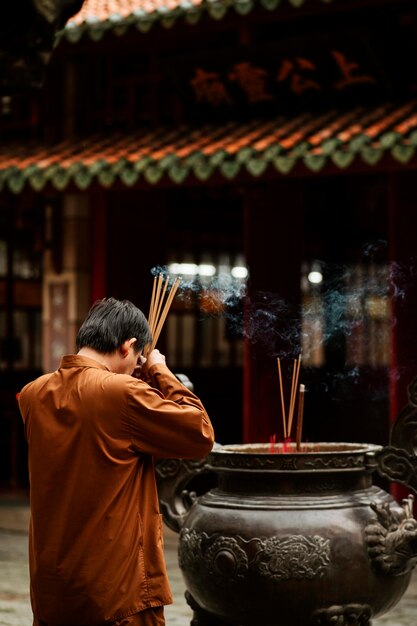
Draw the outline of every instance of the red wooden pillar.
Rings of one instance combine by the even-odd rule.
[[[417,373],[417,214],[417,189],[414,172],[403,172],[391,175],[390,180],[389,215],[389,250],[393,288],[392,321],[392,345],[390,375],[390,419],[393,423],[402,408],[407,404],[407,388]],[[409,490],[398,485],[393,485],[392,490],[394,496],[399,499],[406,496]]]
[[[248,442],[266,442],[273,433],[282,435],[280,399],[276,356],[281,355],[284,367],[286,353],[291,349],[298,354],[300,347],[298,343],[301,262],[303,253],[302,204],[302,186],[295,181],[286,180],[272,185],[261,185],[247,191],[245,213],[245,250],[249,271],[248,297],[245,314],[245,345],[243,407],[243,441]],[[293,333],[291,341],[286,333],[290,328]],[[277,318],[274,324],[274,314]]]

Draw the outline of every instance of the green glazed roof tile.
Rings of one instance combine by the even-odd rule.
[[[257,177],[261,176],[265,171],[268,166],[268,162],[260,157],[251,159],[245,164],[248,171],[252,176]]]
[[[86,170],[79,170],[75,175],[73,179],[76,186],[81,190],[86,190],[91,184],[92,180],[92,176],[90,172]],[[101,185],[105,186],[103,182],[100,179]]]
[[[214,170],[214,168],[210,166],[207,162],[203,163],[200,163],[193,168],[193,172],[197,179],[203,182],[207,181],[212,175]]]
[[[138,172],[131,168],[126,168],[120,173],[120,177],[123,183],[124,184],[129,187],[134,186],[138,180],[139,176]]]
[[[163,173],[162,169],[157,166],[150,166],[145,170],[144,175],[145,178],[149,183],[154,184],[158,183],[161,178],[162,178],[163,174]]]
[[[235,161],[224,161],[220,166],[220,170],[222,174],[226,179],[231,180],[235,178],[239,172],[240,168],[241,167],[239,163]]]
[[[179,164],[176,164],[169,168],[168,173],[169,178],[176,184],[181,184],[187,177],[189,172],[188,168],[183,166]]]
[[[100,185],[106,188],[107,188],[111,187],[114,183],[116,179],[116,175],[110,168],[108,169],[104,169],[100,171],[97,178]]]
[[[415,147],[411,145],[405,146],[407,145],[396,145],[392,150],[392,156],[398,161],[403,164],[407,163],[412,159],[415,154]]]
[[[417,146],[417,130],[411,132],[409,136],[409,140],[410,142],[413,146]]]
[[[30,185],[34,191],[38,192],[42,191],[47,182],[47,180],[44,175],[40,172],[37,172],[30,175],[29,180]]]
[[[322,170],[327,160],[325,156],[312,154],[304,157],[303,161],[307,168],[315,172]]]
[[[12,193],[17,194],[21,193],[25,184],[24,176],[19,172],[14,174],[8,179],[7,183],[9,188]]]
[[[373,165],[377,164],[382,157],[384,153],[382,149],[377,149],[370,147],[366,147],[361,150],[360,154],[364,162],[369,165]]]
[[[294,158],[286,157],[277,157],[273,159],[273,163],[277,171],[281,173],[282,174],[287,174],[292,170],[296,163],[296,161]]]
[[[336,166],[341,169],[345,169],[351,165],[355,157],[355,153],[339,150],[335,150],[331,155],[331,159]]]
[[[255,178],[263,177],[270,163],[278,174],[287,175],[298,165],[313,173],[320,173],[330,164],[342,170],[364,163],[375,168],[384,155],[405,166],[417,157],[417,101],[400,106],[392,105],[356,112],[353,117],[345,113],[319,116],[303,115],[292,118],[279,117],[267,120],[254,120],[244,123],[236,121],[223,124],[207,124],[197,127],[185,125],[113,135],[98,135],[65,141],[54,146],[17,144],[0,144],[0,184],[18,195],[28,186],[39,192],[48,184],[62,192],[71,182],[84,191],[94,183],[107,188],[119,181],[130,187],[142,180],[154,186],[164,179],[178,185],[184,184],[191,175],[204,183],[217,172],[229,181],[241,174]]]
[[[70,176],[68,172],[64,170],[59,170],[52,176],[51,180],[53,185],[56,189],[61,191],[65,189],[68,185],[70,182]]]

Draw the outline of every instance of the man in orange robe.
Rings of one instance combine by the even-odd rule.
[[[57,371],[44,375],[25,386],[20,395],[19,402],[29,448],[31,517],[29,535],[29,556],[32,606],[35,626],[164,626],[163,606],[172,602],[163,553],[162,522],[159,509],[153,462],[153,457],[203,459],[210,451],[214,442],[213,428],[201,401],[175,377],[166,365],[164,356],[157,350],[150,352],[145,363],[141,353],[151,339],[149,326],[142,312],[129,302],[110,298],[99,301],[92,307],[77,336],[77,354],[64,356]],[[143,375],[149,383],[131,376],[140,361]]]

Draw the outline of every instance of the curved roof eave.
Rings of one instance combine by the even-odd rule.
[[[273,11],[285,2],[295,9],[312,0],[123,0],[119,0],[104,4],[101,0],[87,0],[80,12],[69,20],[64,28],[57,36],[57,40],[65,39],[72,43],[77,43],[86,34],[92,41],[99,41],[108,32],[112,32],[117,35],[124,35],[129,27],[135,27],[142,33],[147,33],[156,22],[167,28],[171,28],[179,18],[191,25],[198,23],[204,14],[215,20],[221,20],[229,11],[233,10],[240,15],[247,15],[256,7],[261,7],[268,11]],[[331,3],[335,0],[319,0],[323,4]]]
[[[0,190],[7,189],[19,195],[27,187],[39,192],[48,184],[61,191],[72,184],[84,191],[95,182],[106,189],[118,182],[129,188],[141,181],[152,186],[165,180],[178,186],[193,178],[204,183],[216,175],[231,181],[243,174],[258,179],[268,172],[284,175],[301,172],[318,174],[328,167],[341,171],[349,170],[359,165],[374,168],[388,157],[399,167],[409,167],[417,159],[417,100],[403,104],[387,104],[369,108],[359,107],[343,112],[329,111],[319,116],[307,113],[292,117],[279,116],[268,120],[253,120],[243,123],[235,121],[222,124],[206,124],[199,126],[161,127],[149,130],[140,129],[133,133],[103,134],[67,140],[53,146],[18,144],[0,146]]]

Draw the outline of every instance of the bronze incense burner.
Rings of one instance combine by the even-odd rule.
[[[283,453],[271,452],[269,444],[217,446],[204,461],[161,460],[157,467],[161,506],[165,522],[179,533],[179,564],[185,580],[187,600],[194,611],[192,626],[311,626],[317,625],[370,626],[372,618],[387,612],[399,601],[406,590],[417,558],[417,524],[412,515],[412,496],[398,504],[387,491],[373,484],[373,473],[408,485],[414,492],[417,485],[415,468],[417,464],[412,434],[417,432],[417,377],[409,388],[409,403],[397,419],[387,448],[370,444],[338,443],[309,444],[303,452],[297,452],[295,446]],[[203,492],[198,497],[192,490]]]

